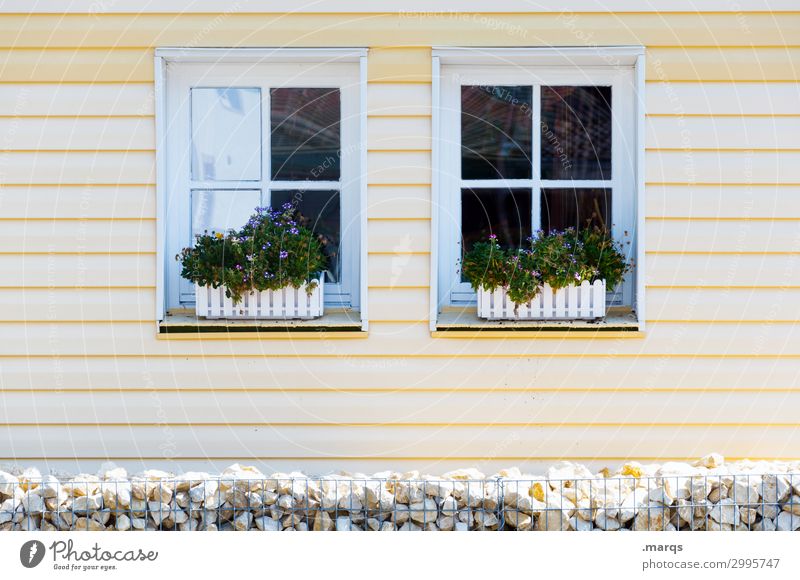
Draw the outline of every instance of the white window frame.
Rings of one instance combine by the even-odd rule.
[[[538,156],[540,140],[538,105],[541,85],[600,85],[612,87],[612,178],[607,181],[572,180],[562,181],[542,181],[537,174],[537,162],[531,180],[492,180],[491,187],[519,187],[533,190],[532,217],[533,230],[537,228],[541,216],[538,191],[539,187],[613,187],[612,218],[615,238],[631,242],[631,256],[635,259],[636,269],[626,277],[619,300],[635,309],[639,330],[644,328],[644,47],[611,47],[601,48],[556,48],[434,48],[432,65],[433,87],[433,234],[431,268],[430,329],[436,330],[437,319],[442,307],[464,306],[472,302],[474,294],[468,283],[460,282],[458,263],[461,257],[459,214],[461,188],[473,183],[461,179],[460,104],[460,86],[465,85],[529,85],[533,87],[533,103],[532,144],[534,156]],[[618,153],[621,143],[625,153]],[[627,115],[616,113],[630,111]]]
[[[368,330],[366,291],[366,148],[362,146],[366,135],[366,49],[301,49],[267,48],[202,49],[160,48],[155,51],[155,79],[157,159],[156,168],[157,220],[157,285],[156,320],[162,322],[168,309],[185,307],[185,289],[182,297],[179,266],[174,256],[190,235],[189,164],[190,128],[188,111],[190,87],[256,86],[262,89],[262,101],[268,88],[287,87],[339,88],[342,92],[341,174],[338,182],[310,181],[271,181],[265,160],[269,157],[269,108],[262,111],[262,177],[252,185],[263,191],[285,189],[325,190],[334,188],[341,191],[342,246],[343,250],[342,278],[348,287],[342,289],[339,284],[326,284],[326,304],[333,307],[347,306],[360,313],[362,330]],[[229,189],[232,183],[221,181],[207,184],[210,188]],[[347,296],[347,304],[342,303],[341,296]]]

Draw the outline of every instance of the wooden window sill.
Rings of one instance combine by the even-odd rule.
[[[327,309],[323,317],[310,320],[239,320],[198,318],[193,310],[179,309],[169,311],[166,317],[159,325],[158,339],[183,340],[201,339],[205,340],[224,339],[332,339],[365,338],[370,334],[362,329],[361,314],[353,309]]]
[[[443,309],[438,318],[436,328],[431,334],[436,338],[489,338],[554,339],[573,338],[577,339],[598,338],[642,338],[644,333],[640,328],[635,313],[628,307],[609,307],[606,317],[597,321],[576,320],[554,321],[522,321],[488,320],[477,317],[474,305],[462,308],[452,307]]]

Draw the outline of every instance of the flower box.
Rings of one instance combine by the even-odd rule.
[[[563,320],[594,319],[604,317],[606,312],[606,280],[598,280],[593,283],[586,281],[579,285],[572,285],[556,290],[545,284],[533,300],[525,304],[516,304],[509,299],[505,289],[499,288],[493,291],[488,291],[481,288],[477,291],[478,317],[493,320]]]
[[[269,290],[244,294],[241,301],[235,305],[232,299],[227,297],[224,286],[214,288],[195,284],[196,306],[196,316],[212,319],[314,319],[322,316],[324,312],[324,280],[321,276],[316,286],[309,296],[305,284],[298,288],[286,287],[276,290]]]

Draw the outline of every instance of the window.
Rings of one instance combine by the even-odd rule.
[[[435,89],[439,101],[434,114],[435,202],[438,227],[436,274],[437,288],[433,297],[441,308],[473,305],[476,296],[469,283],[461,278],[459,264],[463,251],[479,240],[485,240],[491,233],[505,246],[518,246],[538,230],[551,231],[594,224],[607,226],[632,258],[639,262],[638,227],[640,223],[637,208],[641,174],[637,124],[640,108],[636,99],[638,49],[631,54],[624,48],[615,61],[597,49],[534,49],[434,49]],[[640,263],[618,288],[609,289],[608,305],[634,307],[636,303],[636,271],[642,270]]]
[[[200,233],[241,227],[258,206],[296,205],[306,226],[313,230],[322,242],[328,261],[324,275],[326,306],[359,309],[361,301],[362,225],[362,179],[360,143],[363,121],[362,69],[365,64],[364,51],[295,49],[264,50],[246,49],[183,51],[159,50],[165,59],[163,129],[166,153],[161,173],[166,184],[159,190],[165,201],[160,229],[164,240],[164,310],[192,307],[195,298],[192,284],[180,277],[180,267],[173,257]]]

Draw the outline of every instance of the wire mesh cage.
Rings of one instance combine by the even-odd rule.
[[[193,479],[189,476],[174,478],[134,478],[117,481],[92,479],[61,481],[49,475],[38,481],[17,480],[0,484],[0,530],[52,530],[289,531],[573,531],[662,530],[792,531],[800,529],[800,473],[774,474],[702,475],[647,477],[492,479],[358,479],[333,476],[318,478],[235,478]]]

